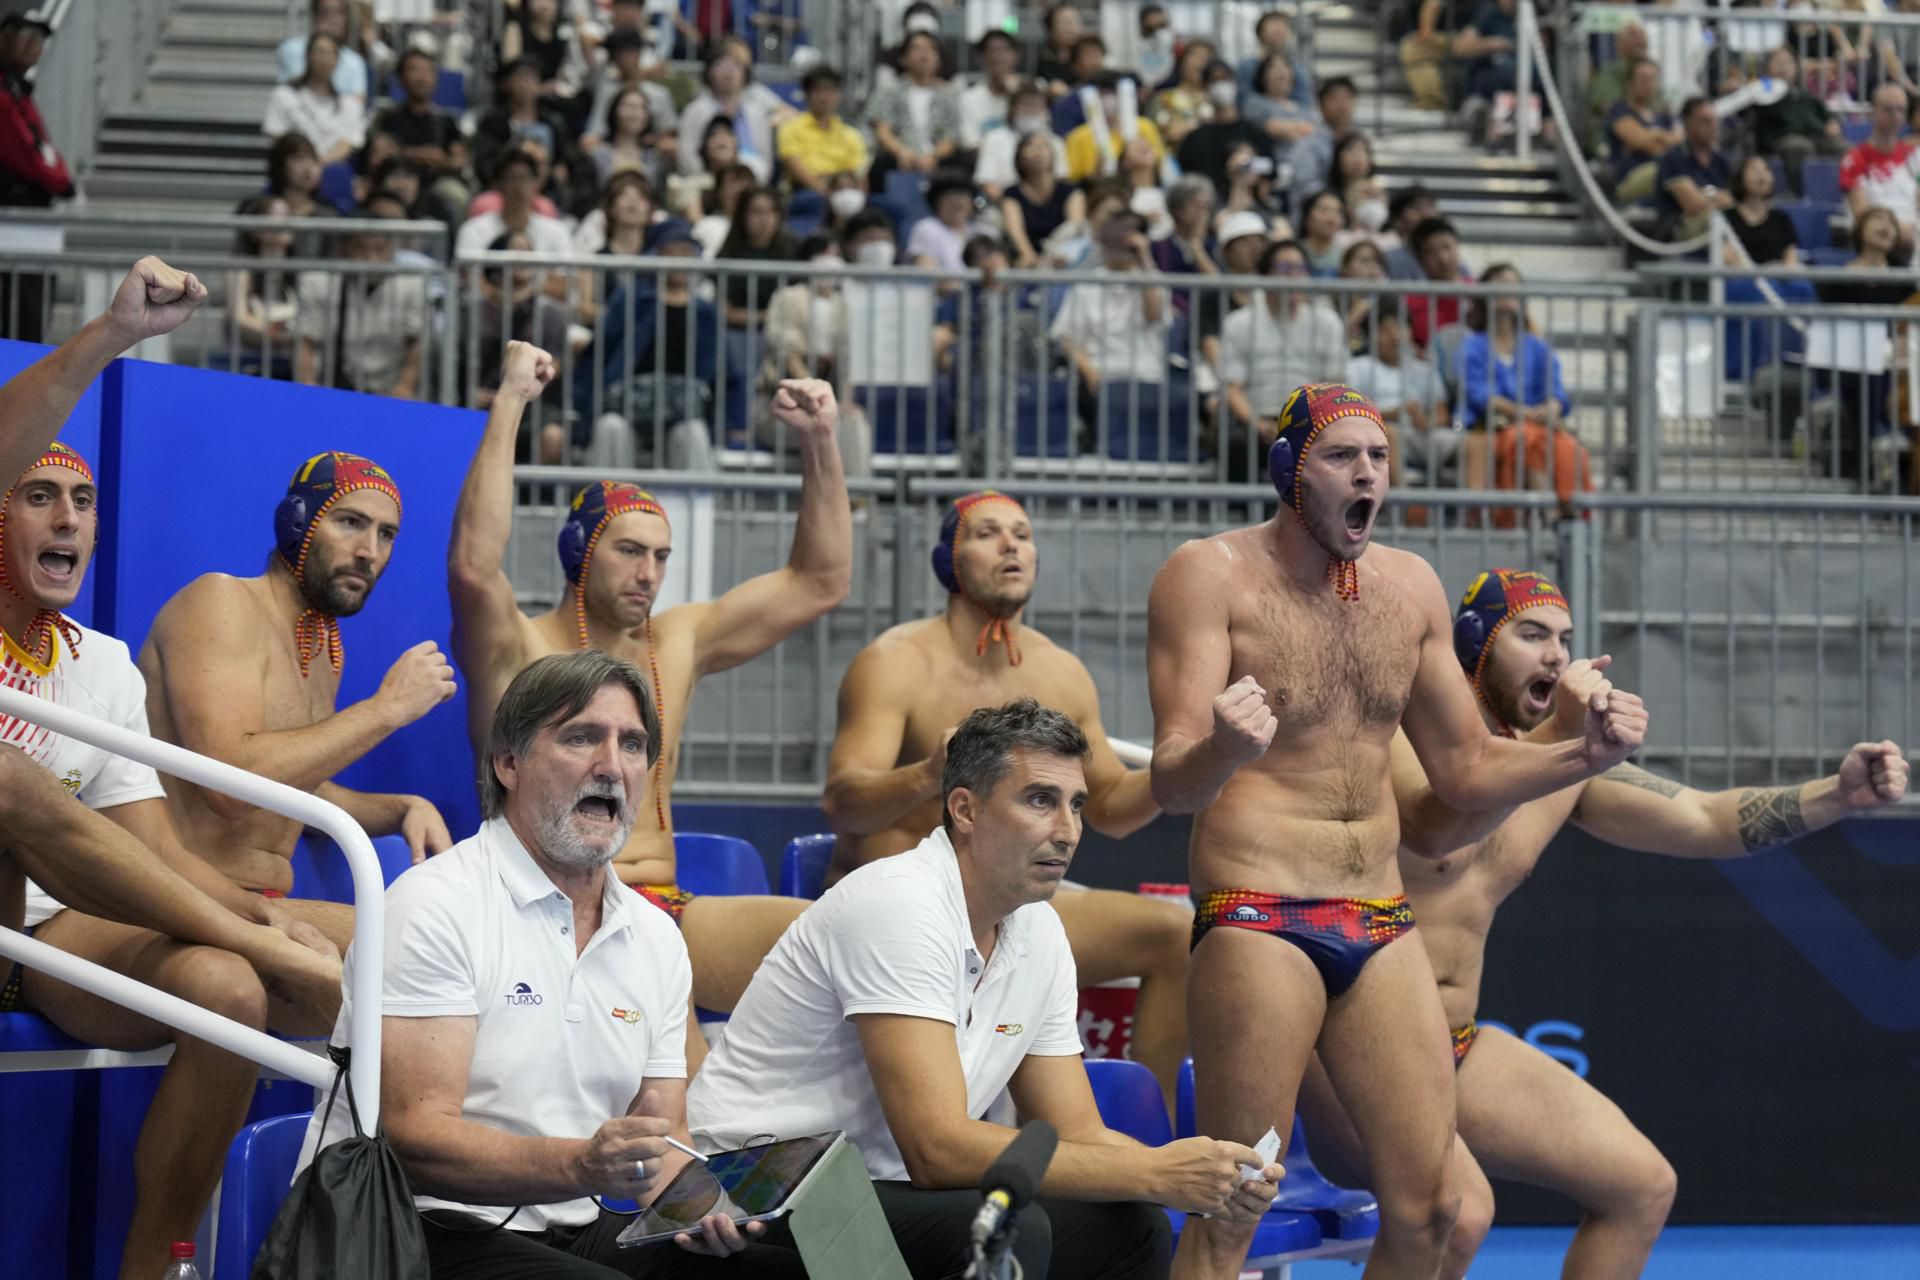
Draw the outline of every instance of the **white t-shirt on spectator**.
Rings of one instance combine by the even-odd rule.
[[[1020,181],[1014,165],[1020,136],[1013,128],[1003,127],[987,131],[980,142],[974,174],[975,185],[1011,188]],[[1055,156],[1054,176],[1064,181],[1069,173],[1064,139],[1050,133],[1049,140]]]
[[[276,139],[290,133],[299,133],[312,142],[323,161],[344,141],[356,150],[365,143],[366,118],[363,105],[358,97],[337,93],[330,97],[321,95],[304,86],[281,84],[271,90],[262,127],[264,136]]]
[[[692,980],[685,944],[671,918],[626,887],[609,867],[605,875],[601,926],[576,958],[572,902],[536,864],[505,819],[494,819],[451,849],[404,872],[387,890],[382,1015],[387,1018],[472,1018],[476,1029],[461,1118],[521,1137],[588,1138],[611,1117],[626,1114],[647,1078],[685,1078],[685,1021]],[[522,1206],[508,1229],[529,1232],[593,1221],[599,1209],[584,1196],[554,1204]],[[296,1167],[305,1168],[319,1147],[351,1135],[351,1122],[342,1099],[321,1133],[327,1099],[320,1097]],[[500,1223],[515,1206],[473,1206],[416,1194],[418,1209],[451,1209]],[[344,961],[344,998],[331,1042],[349,1044],[354,950]]]
[[[1144,316],[1142,287],[1102,283],[1072,284],[1050,329],[1052,338],[1069,341],[1081,349],[1104,381],[1126,381],[1157,384],[1166,381],[1170,305],[1163,303],[1160,320],[1149,323]],[[1089,274],[1110,279],[1118,278],[1103,268]],[[1143,273],[1128,276],[1145,284],[1153,279]]]
[[[500,212],[488,212],[469,219],[461,225],[456,237],[455,251],[458,256],[485,252],[508,229]],[[573,255],[573,240],[562,221],[535,213],[530,214],[526,232],[533,253]]]
[[[1435,405],[1445,405],[1448,397],[1441,377],[1430,363],[1409,354],[1403,349],[1399,365],[1387,365],[1371,354],[1352,357],[1348,364],[1346,382],[1369,397],[1382,415],[1390,420],[1407,404],[1417,404],[1432,410]]]
[[[321,375],[369,394],[392,394],[406,363],[410,345],[419,341],[427,330],[426,276],[397,274],[374,278],[371,292],[365,287],[369,277],[315,271],[299,273],[297,288],[298,305],[294,326],[296,335],[319,349]]]
[[[365,104],[369,91],[369,77],[366,61],[356,49],[340,47],[332,84],[337,93],[356,96]],[[278,78],[283,83],[289,83],[301,78],[305,71],[307,35],[295,35],[282,40],[276,51]]]
[[[142,736],[149,734],[145,683],[125,644],[114,637],[80,626],[78,653],[69,652],[64,639],[55,637],[53,661],[43,666],[0,633],[0,685],[111,723]],[[88,808],[97,811],[165,795],[158,777],[150,767],[60,734],[36,724],[0,715],[0,745],[17,748],[51,773]],[[34,927],[64,909],[64,905],[29,880],[26,885],[26,926]]]
[[[1268,418],[1278,413],[1292,391],[1303,384],[1334,380],[1346,374],[1348,357],[1345,328],[1333,310],[1313,301],[1302,301],[1292,315],[1276,314],[1264,298],[1256,296],[1253,302],[1230,313],[1221,325],[1221,380],[1242,385],[1255,414]]]
[[[967,1116],[982,1119],[1027,1056],[1079,1056],[1075,967],[1059,918],[1049,903],[1024,905],[1005,918],[990,958],[984,964],[975,945],[953,847],[945,831],[938,828],[913,850],[869,864],[850,874],[793,922],[761,965],[688,1093],[689,1124],[698,1147],[709,1152],[736,1148],[763,1134],[784,1138],[840,1129],[859,1147],[874,1180],[904,1180],[908,1174],[870,1078],[853,1016],[888,1013],[950,1023],[967,1089]]]
[[[956,231],[932,216],[926,216],[917,221],[910,232],[906,253],[908,260],[927,257],[938,270],[964,270],[963,254],[967,240],[985,230],[977,224],[970,222]]]
[[[997,93],[989,82],[981,78],[960,92],[959,101],[961,120],[960,147],[965,150],[977,150],[988,132],[1006,126],[1009,103],[1007,94]]]

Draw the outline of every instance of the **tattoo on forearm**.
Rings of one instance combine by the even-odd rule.
[[[1802,813],[1799,787],[1777,787],[1745,790],[1741,796],[1737,813],[1737,829],[1743,847],[1750,852],[1780,844],[1805,833],[1808,829]]]
[[[1602,779],[1620,783],[1658,794],[1669,799],[1677,797],[1685,788],[1679,783],[1652,773],[1630,763],[1621,763],[1600,775]]]

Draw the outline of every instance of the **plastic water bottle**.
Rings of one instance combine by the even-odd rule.
[[[193,1262],[197,1249],[192,1242],[173,1242],[170,1247],[172,1261],[167,1270],[163,1273],[162,1280],[203,1280],[202,1275]]]

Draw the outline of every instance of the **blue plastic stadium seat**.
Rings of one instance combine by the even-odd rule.
[[[1341,1188],[1326,1180],[1312,1164],[1303,1126],[1296,1115],[1291,1137],[1281,1161],[1286,1171],[1275,1202],[1275,1211],[1285,1210],[1310,1215],[1325,1238],[1347,1241],[1371,1238],[1378,1232],[1378,1204],[1370,1193]],[[1175,1131],[1180,1138],[1196,1134],[1193,1068],[1190,1057],[1182,1063],[1176,1090]]]
[[[0,1013],[0,1053],[19,1053],[41,1051],[61,1051],[87,1048],[85,1044],[67,1035],[37,1013],[26,1012]]]
[[[952,426],[952,397],[927,386],[862,386],[854,389],[853,397],[866,411],[873,428],[873,449],[876,454],[891,455],[952,454],[955,448]]]
[[[301,836],[291,859],[294,876],[291,897],[351,905],[354,900],[351,873],[344,854],[330,838],[312,830]],[[380,862],[385,883],[389,885],[412,864],[411,848],[403,836],[393,835],[372,838],[372,844]]]
[[[1077,424],[1067,380],[1022,374],[1015,385],[1015,428],[1014,455],[1020,457],[1066,457],[1070,455]]]
[[[930,213],[926,200],[927,179],[923,175],[895,169],[887,173],[884,195],[889,205],[901,215],[896,230],[903,241],[913,224]]]
[[[677,875],[679,887],[695,895],[765,895],[771,893],[765,867],[757,849],[745,840],[731,836],[703,833],[676,833],[674,838]]]
[[[824,890],[826,877],[837,839],[831,833],[798,836],[789,841],[783,855],[780,884],[781,895],[816,900]]]
[[[1808,198],[1800,201],[1778,201],[1775,206],[1793,222],[1797,241],[1803,252],[1830,247],[1833,243],[1831,219],[1842,207],[1838,202]],[[1811,186],[1811,177],[1805,180]]]
[[[1807,264],[1814,267],[1842,267],[1851,261],[1854,255],[1850,248],[1835,246],[1813,246],[1806,249]]]
[[[1160,1146],[1174,1140],[1159,1082],[1145,1065],[1128,1059],[1086,1059],[1084,1066],[1103,1121],[1108,1128],[1127,1135],[1147,1146]]]
[[[1872,122],[1869,116],[1844,116],[1842,120],[1843,135],[1849,144],[1857,145],[1868,140],[1872,132]]]
[[[276,1117],[246,1126],[233,1138],[223,1170],[214,1252],[215,1270],[208,1280],[244,1280],[290,1187],[296,1163],[311,1116],[311,1111]]]
[[[468,106],[465,72],[444,68],[439,69],[438,79],[432,101],[434,105],[441,107],[456,115],[464,113]],[[397,73],[389,77],[387,84],[387,96],[395,102],[404,101],[404,92]]]
[[[1126,382],[1108,383],[1104,390],[1104,414],[1107,457],[1120,460],[1185,462],[1195,454],[1189,387],[1185,378],[1162,384]],[[1162,440],[1162,405],[1165,409],[1165,449]]]
[[[1841,204],[1844,199],[1839,182],[1840,160],[1828,157],[1810,157],[1804,161],[1802,171],[1802,194],[1808,202],[1828,204]]]
[[[341,214],[351,214],[357,205],[353,189],[353,170],[349,161],[339,161],[326,165],[323,169],[317,195],[320,200],[332,206]]]

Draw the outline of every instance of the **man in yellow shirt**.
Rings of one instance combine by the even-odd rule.
[[[869,150],[861,134],[837,115],[842,95],[842,77],[835,69],[819,65],[807,72],[802,81],[806,111],[783,124],[777,134],[777,153],[784,172],[794,188],[826,192],[829,178],[844,171],[863,175],[869,165]]]
[[[1089,120],[1068,133],[1065,143],[1069,181],[1077,183],[1117,168],[1119,158],[1129,138],[1123,135],[1120,116],[1118,76],[1113,73],[1102,73],[1097,82],[1104,123],[1104,140],[1112,165],[1101,154],[1101,139],[1096,133],[1097,121]],[[1168,151],[1157,128],[1145,115],[1136,113],[1134,125],[1136,136],[1151,145],[1156,161],[1164,161]]]

